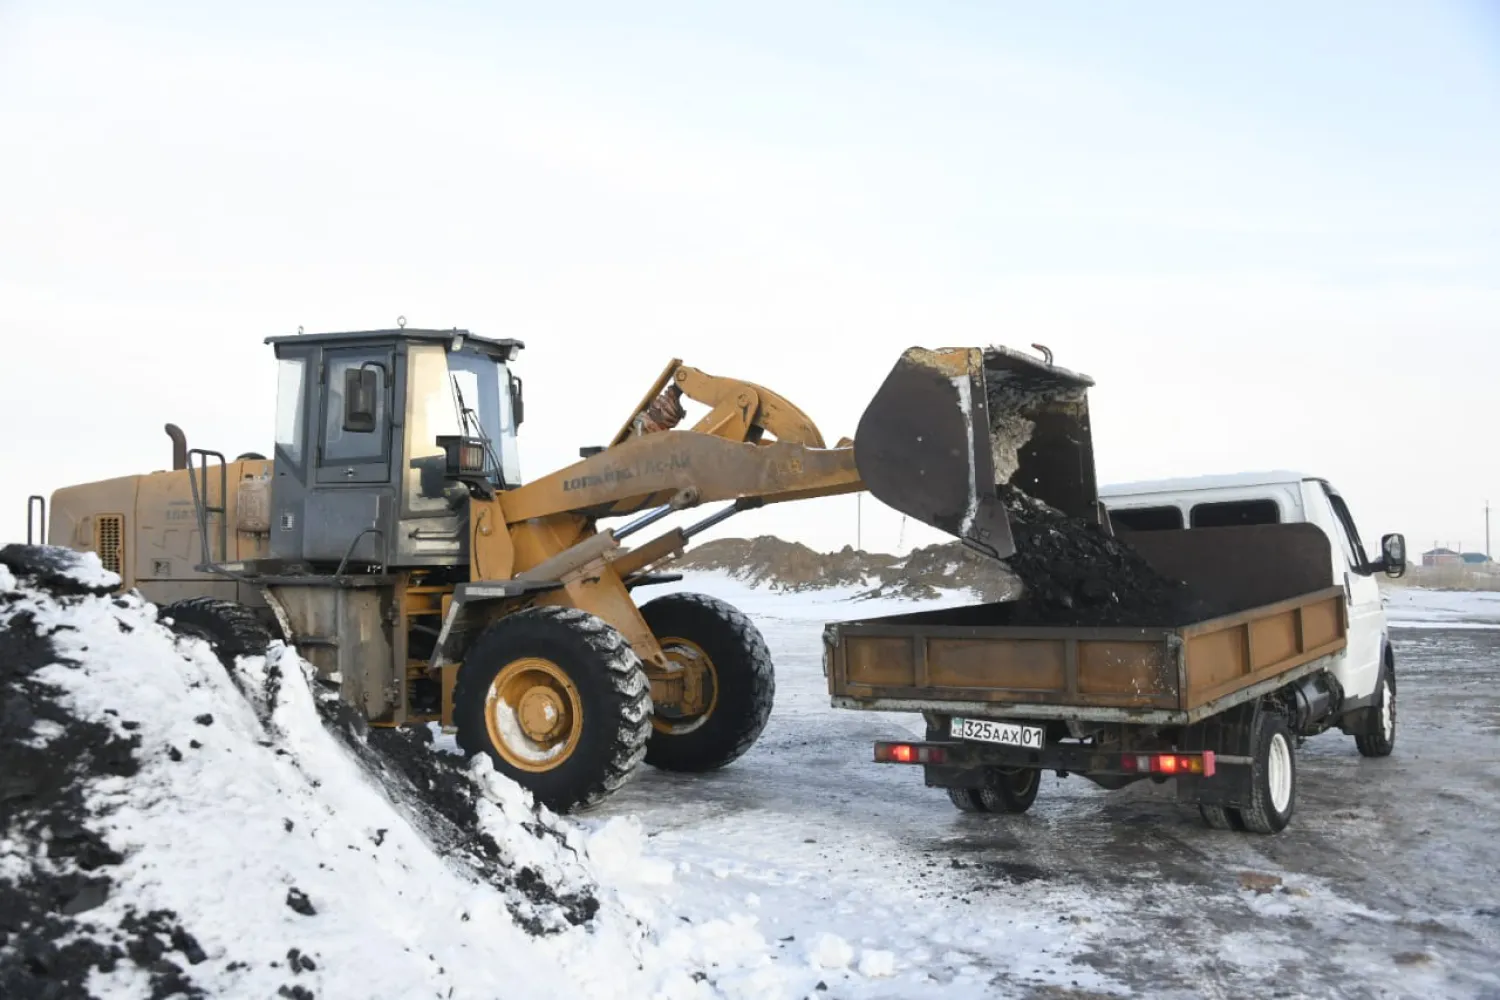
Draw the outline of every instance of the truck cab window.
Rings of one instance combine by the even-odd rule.
[[[1160,506],[1109,510],[1110,523],[1118,528],[1134,531],[1180,530],[1185,526],[1181,509],[1175,506]]]
[[[1281,521],[1279,506],[1274,499],[1257,499],[1252,500],[1199,503],[1191,509],[1190,520],[1192,528],[1204,528],[1275,524]]]
[[[1359,569],[1365,566],[1369,561],[1350,512],[1344,499],[1324,484],[1323,489],[1330,502],[1338,524],[1338,532],[1347,560],[1352,568]]]

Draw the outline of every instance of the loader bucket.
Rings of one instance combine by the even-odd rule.
[[[904,352],[868,405],[857,426],[854,444],[856,466],[867,491],[888,506],[961,539],[967,546],[997,559],[1006,559],[1016,551],[1008,518],[997,485],[1007,483],[1067,514],[1097,521],[1098,503],[1086,393],[1092,379],[1006,347],[932,349],[912,348]]]

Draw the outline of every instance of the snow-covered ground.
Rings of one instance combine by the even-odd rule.
[[[1500,592],[1475,592],[1426,590],[1414,588],[1392,588],[1383,595],[1387,616],[1392,624],[1407,627],[1473,628],[1490,629],[1500,628]]]
[[[589,827],[622,815],[642,815],[653,849],[676,859],[680,873],[667,893],[675,908],[701,920],[726,911],[747,910],[776,946],[778,965],[818,969],[819,996],[883,998],[974,998],[1047,992],[1048,997],[1129,990],[1078,958],[1106,932],[1120,903],[1072,888],[1037,888],[1009,901],[992,893],[1003,879],[976,887],[972,861],[943,849],[942,833],[957,815],[944,795],[922,789],[919,771],[871,765],[870,740],[922,733],[921,718],[913,715],[833,712],[821,672],[822,628],[826,621],[900,613],[971,602],[971,594],[955,591],[935,600],[854,599],[857,587],[787,594],[751,587],[721,574],[697,574],[659,591],[690,590],[717,595],[747,612],[764,634],[777,666],[776,708],[767,731],[748,756],[718,774],[695,777],[648,771],[603,808],[578,820]],[[932,824],[932,838],[917,846],[909,838],[912,791],[919,793],[918,815]]]
[[[1208,831],[1167,786],[1139,785],[1109,794],[1081,780],[1046,777],[1037,806],[1021,818],[962,815],[914,769],[872,764],[872,740],[921,732],[918,716],[832,710],[821,668],[823,623],[970,601],[958,591],[931,602],[850,600],[855,590],[781,594],[706,574],[658,589],[709,591],[745,609],[764,633],[777,664],[777,704],[762,740],[736,764],[704,776],[671,775],[648,768],[595,811],[563,819],[535,811],[518,787],[479,767],[474,822],[495,839],[499,864],[478,867],[433,836],[421,798],[349,751],[291,653],[243,662],[249,701],[202,645],[168,635],[148,604],[100,597],[53,600],[0,571],[0,620],[27,615],[58,661],[35,672],[75,714],[137,743],[138,774],[86,780],[89,821],[119,854],[108,898],[75,918],[106,929],[128,923],[129,912],[168,911],[192,940],[162,937],[164,955],[209,997],[359,997],[842,998],[873,1000],[1103,997],[1500,997],[1500,850],[1492,833],[1500,824],[1500,632],[1453,629],[1500,616],[1484,595],[1392,594],[1403,694],[1402,735],[1394,758],[1367,762],[1341,734],[1313,738],[1299,752],[1299,812],[1287,832],[1272,838]],[[6,879],[73,863],[12,828],[0,844],[0,905]],[[124,961],[88,980],[99,997],[160,996],[161,976]],[[39,717],[34,740],[66,738]],[[0,942],[0,981],[13,954]],[[598,912],[579,916],[578,901],[596,901]]]
[[[1410,643],[1399,625],[1447,605],[1477,619],[1484,613],[1449,595],[1418,597],[1396,611],[1398,654],[1405,676],[1402,744],[1390,761],[1365,761],[1342,733],[1315,737],[1302,748],[1300,807],[1291,829],[1273,838],[1208,831],[1193,808],[1176,803],[1171,784],[1104,792],[1082,779],[1046,777],[1036,806],[1022,818],[959,814],[940,791],[923,787],[920,770],[871,763],[872,740],[922,734],[918,716],[833,710],[820,663],[823,623],[967,602],[964,592],[926,603],[849,601],[852,592],[777,594],[719,575],[698,575],[665,588],[710,592],[744,608],[763,631],[777,663],[777,706],[762,740],[744,758],[717,774],[692,777],[646,770],[618,796],[578,821],[589,827],[625,815],[641,817],[652,849],[677,860],[680,870],[668,893],[681,911],[698,917],[749,906],[785,964],[837,958],[823,977],[829,996],[860,998],[1098,997],[1500,997],[1500,902],[1493,878],[1471,883],[1463,873],[1500,870],[1500,851],[1482,831],[1500,822],[1500,701],[1492,646],[1459,648],[1444,632],[1423,631]],[[859,974],[861,950],[891,955],[887,977]],[[1464,713],[1452,712],[1453,677],[1464,677]],[[1442,760],[1443,778],[1435,787],[1426,763]],[[824,935],[834,935],[854,952],[830,946]]]

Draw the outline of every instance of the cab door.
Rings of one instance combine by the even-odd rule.
[[[390,481],[392,422],[390,389],[393,359],[390,349],[356,348],[325,350],[321,367],[322,408],[319,417],[319,433],[316,457],[316,481],[318,485],[355,484],[382,484]],[[362,368],[374,371],[377,380],[376,409],[373,429],[366,431],[348,429],[345,424],[345,390],[347,373]]]
[[[1343,498],[1326,483],[1320,483],[1323,494],[1332,510],[1336,536],[1339,543],[1335,559],[1342,562],[1342,582],[1345,587],[1349,622],[1347,641],[1346,670],[1341,678],[1347,697],[1364,697],[1374,692],[1378,681],[1384,642],[1382,599],[1375,575],[1362,571],[1369,562],[1352,516]]]

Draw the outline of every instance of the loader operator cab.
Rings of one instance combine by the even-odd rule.
[[[278,361],[275,461],[272,488],[271,558],[288,561],[383,566],[454,566],[467,561],[466,511],[469,491],[492,492],[521,486],[516,434],[523,415],[521,380],[510,372],[509,362],[523,345],[519,341],[482,338],[461,330],[396,330],[269,337]]]

